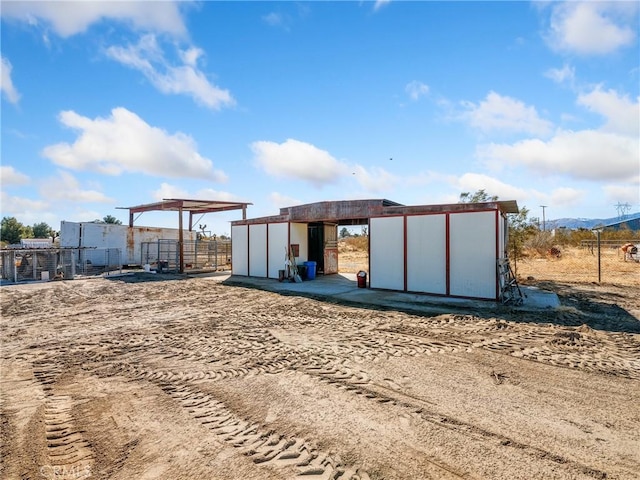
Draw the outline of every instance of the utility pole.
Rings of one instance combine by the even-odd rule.
[[[546,231],[546,226],[545,209],[548,207],[545,205],[540,205],[540,206],[543,210],[543,231]]]

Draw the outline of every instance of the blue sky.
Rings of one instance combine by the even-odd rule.
[[[249,201],[248,217],[277,214],[280,207],[325,200],[386,198],[408,205],[458,202],[460,193],[482,189],[505,200],[513,199],[539,217],[545,204],[547,219],[566,217],[614,217],[617,204],[629,204],[632,212],[640,209],[639,2],[400,2],[26,2],[2,1],[1,214],[30,225],[43,221],[58,229],[61,220],[90,221],[110,214],[127,223],[128,211],[115,209],[173,198]],[[239,218],[239,212],[207,215],[198,221],[219,234],[230,232],[229,221]],[[144,213],[135,224],[177,226],[176,213]]]

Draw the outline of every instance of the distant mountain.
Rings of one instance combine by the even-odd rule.
[[[561,228],[576,229],[582,228],[587,229],[591,229],[598,226],[611,224],[620,220],[620,217],[612,217],[604,219],[569,218],[563,218],[552,220],[547,220],[546,225],[547,229]],[[635,213],[626,215],[624,218],[628,220],[640,217],[640,212]]]

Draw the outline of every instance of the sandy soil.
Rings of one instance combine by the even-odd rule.
[[[474,312],[424,316],[348,306],[234,286],[215,276],[194,278],[142,274],[115,279],[102,278],[2,287],[1,402],[0,479],[292,479],[565,479],[638,478],[640,470],[640,313],[638,289],[609,285],[546,285],[560,292],[563,306],[554,312],[520,313],[504,308],[491,315]]]

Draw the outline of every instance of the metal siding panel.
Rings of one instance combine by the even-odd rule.
[[[267,226],[266,224],[259,225],[249,225],[249,276],[258,277],[267,277]]]
[[[403,291],[404,285],[404,217],[380,217],[370,219],[370,288],[377,288]]]
[[[239,275],[248,276],[248,226],[231,226],[232,244],[232,275]]]
[[[446,295],[446,215],[439,215],[411,216],[407,217],[407,287],[408,291]]]
[[[288,242],[288,223],[276,223],[268,225],[268,236],[269,240],[268,255],[268,278],[278,278],[278,271],[285,268],[285,258]]]
[[[308,260],[308,225],[305,223],[290,223],[291,228],[290,243],[293,244],[297,244],[300,246],[299,251],[299,255],[296,259],[296,263],[299,264],[303,262]]]
[[[495,214],[492,210],[487,212],[459,213],[450,215],[450,295],[475,298],[496,299],[496,235]]]

